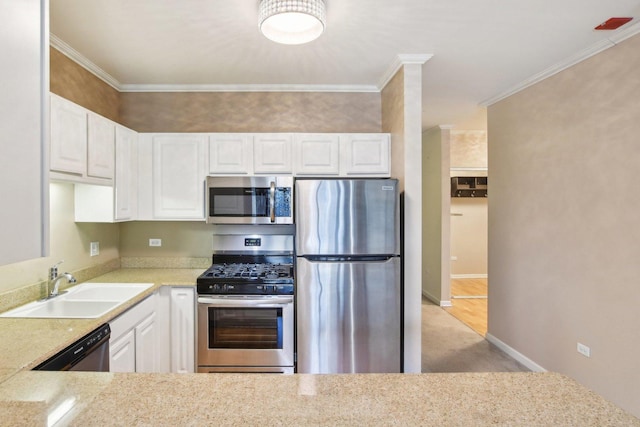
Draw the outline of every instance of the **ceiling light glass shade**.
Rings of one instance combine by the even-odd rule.
[[[259,17],[259,27],[264,36],[273,41],[284,44],[301,44],[309,42],[317,38],[323,33],[326,23],[325,0],[262,0],[260,4]]]

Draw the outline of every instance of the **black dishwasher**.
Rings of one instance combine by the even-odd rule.
[[[44,362],[34,368],[33,370],[56,371],[76,371],[109,372],[109,342],[111,330],[109,324],[104,324],[83,337],[71,345]]]

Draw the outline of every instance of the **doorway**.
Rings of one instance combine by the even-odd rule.
[[[454,191],[458,188],[466,188],[462,183],[479,188],[483,187],[479,183],[485,184],[484,188],[488,189],[487,146],[487,131],[457,131],[451,131],[450,145],[450,174],[453,183],[450,205],[450,272],[451,306],[444,309],[484,337],[487,332],[488,304],[488,202],[487,192],[466,190]]]

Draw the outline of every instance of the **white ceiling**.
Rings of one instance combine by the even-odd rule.
[[[193,88],[215,90],[274,90],[285,89],[378,91],[400,54],[434,54],[423,66],[423,128],[449,123],[461,129],[481,129],[486,126],[480,105],[631,35],[640,32],[640,0],[327,0],[327,30],[317,41],[297,46],[279,45],[259,35],[257,23],[258,0],[50,0],[51,31],[54,42],[81,56],[87,64],[121,90]],[[593,32],[595,26],[613,16],[636,18],[617,31]]]

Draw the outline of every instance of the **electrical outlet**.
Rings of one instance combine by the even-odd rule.
[[[451,261],[457,261],[458,257],[456,256],[451,256]]]
[[[579,342],[577,344],[577,351],[584,356],[589,358],[590,356],[590,351],[591,353],[590,347],[587,346]]]
[[[157,238],[152,238],[154,239],[149,239],[149,246],[154,247],[161,247],[162,245],[162,240]]]
[[[99,255],[99,242],[90,242],[90,256],[95,256]]]

